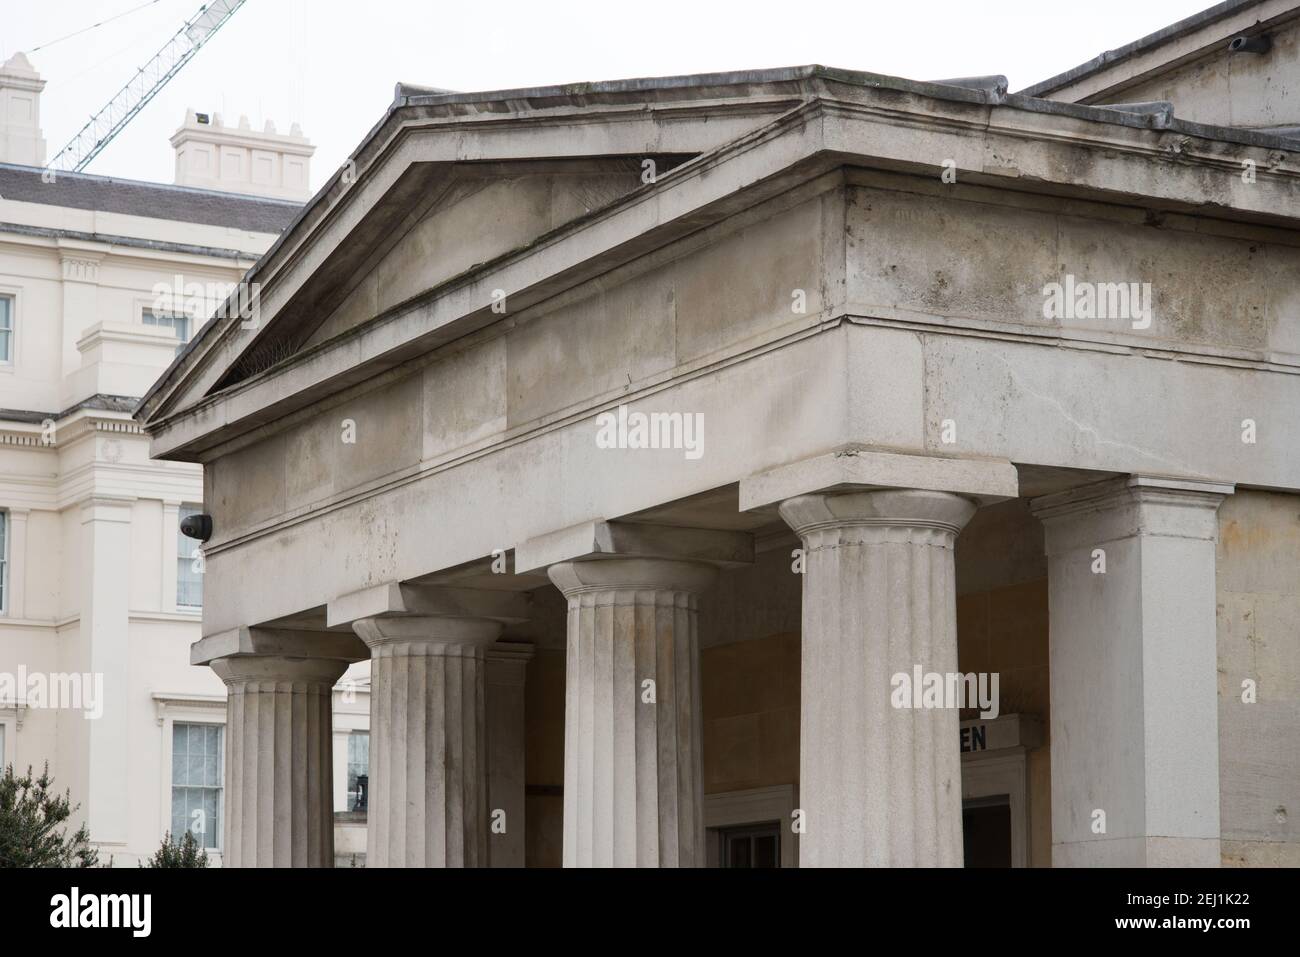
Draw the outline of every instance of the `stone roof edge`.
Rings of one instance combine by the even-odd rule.
[[[1224,1],[1113,50],[1106,51],[1091,59],[1057,75],[1038,82],[1017,91],[1021,96],[1039,97],[1111,68],[1118,64],[1250,8],[1262,4],[1266,0],[1224,0]]]
[[[1300,142],[1284,137],[1234,128],[1197,124],[1175,119],[1166,122],[1156,115],[1127,113],[1107,108],[1046,100],[1022,94],[1008,94],[812,64],[802,66],[746,71],[621,80],[473,93],[450,93],[398,83],[392,103],[345,162],[301,209],[243,279],[250,284],[272,264],[304,223],[328,212],[318,210],[350,169],[353,182],[361,173],[357,159],[371,152],[380,136],[400,112],[418,106],[447,107],[447,116],[464,115],[453,108],[460,105],[513,103],[512,111],[483,110],[507,120],[524,101],[540,99],[565,101],[581,106],[588,98],[676,89],[768,84],[816,79],[866,88],[894,90],[951,101],[992,106],[1003,105],[1031,112],[1062,115],[1142,129],[1165,129],[1214,140],[1290,152],[1300,149]],[[171,388],[174,374],[186,365],[190,356],[204,347],[220,323],[206,323],[140,399],[135,416],[147,415],[158,396]],[[1260,0],[1227,0],[1235,4],[1264,2]]]

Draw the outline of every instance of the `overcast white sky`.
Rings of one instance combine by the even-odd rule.
[[[283,131],[295,120],[317,147],[311,179],[314,190],[337,168],[388,107],[397,80],[461,91],[816,63],[922,79],[1003,72],[1015,91],[1212,5],[1212,0],[846,0],[711,2],[707,0],[481,0],[475,3],[405,0],[250,0],[90,166],[88,172],[171,183],[175,167],[168,138],[180,124],[187,107],[221,114],[228,125],[246,113],[256,129],[270,118]],[[33,48],[133,8],[147,0],[0,0],[0,59],[23,49],[47,82],[41,108],[48,153],[51,157],[201,5],[202,0],[160,0],[106,25],[31,53]]]

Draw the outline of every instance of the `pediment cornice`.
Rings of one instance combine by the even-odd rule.
[[[417,358],[422,354],[503,318],[489,310],[493,289],[508,291],[513,314],[845,165],[934,177],[943,158],[954,160],[962,182],[987,188],[1078,198],[1295,230],[1297,220],[1288,214],[1300,169],[1277,138],[1095,108],[947,87],[896,81],[886,88],[856,86],[833,70],[800,80],[818,86],[818,96],[700,154],[608,206],[468,270],[340,335],[284,358],[272,367],[232,383],[227,375],[257,336],[238,333],[237,322],[211,323],[210,341],[149,395],[139,412],[153,435],[158,456],[199,460],[224,443]],[[604,121],[569,102],[524,118],[485,115],[477,105],[440,95],[406,97],[402,109],[441,111],[439,123],[459,108],[475,107],[470,119],[455,121],[455,137],[391,110],[384,122],[401,126],[344,196],[316,216],[314,227],[283,239],[253,271],[268,282],[262,293],[263,337],[307,283],[350,243],[366,249],[384,209],[410,211],[410,200],[460,163],[559,162],[577,128]],[[675,141],[643,107],[639,115],[599,127],[600,156],[628,158],[653,150],[686,151],[685,135]],[[1239,175],[1245,160],[1257,165],[1257,181],[1245,187]],[[680,99],[673,107],[710,108],[705,100]]]

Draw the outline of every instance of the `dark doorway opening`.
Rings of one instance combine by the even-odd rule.
[[[963,802],[963,837],[965,866],[969,868],[1010,868],[1012,864],[1010,795],[997,795],[985,798],[970,799]]]

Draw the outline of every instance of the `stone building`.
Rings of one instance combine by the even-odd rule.
[[[246,278],[261,294],[258,322],[211,321],[138,407],[157,459],[204,465],[207,570],[203,633],[191,656],[228,685],[228,864],[329,866],[330,688],[351,662],[371,661],[370,865],[1195,865],[1300,863],[1300,645],[1300,139],[1300,4],[1230,1],[1016,95],[1000,77],[924,82],[818,66],[476,93],[399,86],[388,113]]]

